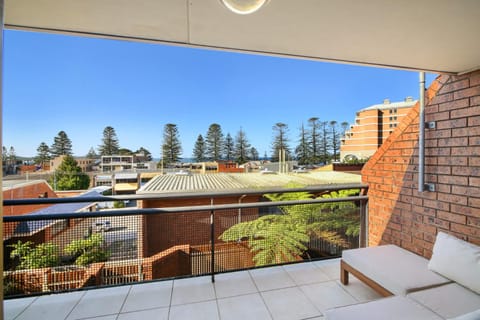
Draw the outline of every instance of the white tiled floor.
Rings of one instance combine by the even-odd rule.
[[[299,320],[303,319],[314,320],[323,319],[323,312],[329,308],[377,299],[379,295],[352,276],[348,286],[341,285],[339,278],[339,260],[322,261],[236,272],[216,275],[214,284],[209,276],[157,282],[76,292],[19,299],[5,300],[5,319],[60,319],[71,320],[75,319],[94,320],[151,320],[203,319],[214,320],[244,320],[249,319]]]

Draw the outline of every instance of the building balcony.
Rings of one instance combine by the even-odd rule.
[[[376,293],[358,281],[353,280],[348,289],[340,284],[339,256],[342,249],[364,246],[366,242],[366,196],[355,195],[332,198],[321,196],[328,193],[367,187],[360,184],[289,189],[285,194],[307,192],[315,196],[309,199],[259,199],[270,193],[278,195],[286,189],[226,192],[177,196],[176,207],[159,208],[156,204],[176,197],[171,195],[142,195],[102,197],[83,196],[72,198],[7,200],[3,205],[25,205],[34,202],[69,208],[72,202],[119,201],[123,199],[144,203],[138,207],[94,212],[62,212],[62,208],[56,208],[55,213],[4,217],[4,251],[9,258],[4,264],[5,298],[5,319],[214,319],[322,319],[325,309],[380,298]],[[327,230],[327,235],[320,236],[321,230],[311,231],[302,241],[300,251],[281,249],[283,240],[292,240],[286,231],[279,239],[276,230],[267,227],[269,233],[249,239],[234,236],[235,242],[221,236],[237,224],[259,221],[268,222],[265,218],[296,215],[300,212],[310,212],[307,224],[317,225],[326,216],[340,215],[351,218],[357,233],[353,236],[342,227]],[[33,241],[34,245],[51,244],[64,253],[60,260],[68,263],[58,266],[41,266],[32,264],[32,259],[23,265],[12,257],[12,245],[19,242]],[[65,253],[72,242],[93,239],[94,234],[103,238],[101,248],[108,251],[108,257],[102,260],[80,265]],[[253,250],[257,244],[275,251],[273,256],[261,257]],[[213,205],[200,205],[203,197],[214,203],[230,198],[237,201]],[[177,206],[181,203],[193,202],[196,206]]]

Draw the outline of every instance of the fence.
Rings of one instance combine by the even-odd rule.
[[[4,217],[4,293],[7,298],[12,297],[77,289],[188,276],[211,275],[213,282],[216,273],[266,266],[338,257],[344,248],[355,248],[366,244],[367,198],[365,185],[356,184],[313,188],[256,190],[249,192],[230,192],[160,196],[141,195],[5,200],[3,205],[25,205],[34,203],[51,204],[43,213]],[[95,211],[93,203],[105,201],[136,201],[139,206],[120,209]],[[72,212],[68,209],[79,203],[84,203],[91,211]]]

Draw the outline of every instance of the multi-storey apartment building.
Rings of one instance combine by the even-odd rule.
[[[387,99],[381,104],[372,105],[357,112],[355,122],[345,134],[341,141],[340,155],[342,160],[357,159],[364,159],[372,156],[388,137],[402,120],[403,118],[418,101],[411,98],[413,97],[407,97],[404,101],[398,102],[391,102]]]
[[[132,155],[110,155],[108,156],[102,156],[101,159],[101,164],[100,164],[102,173],[103,172],[108,172],[117,171],[132,170],[133,168],[134,160],[134,156]]]
[[[82,172],[90,172],[94,170],[94,168],[96,160],[94,159],[83,157],[74,157],[76,161],[78,166],[81,168]],[[50,160],[50,171],[56,171],[63,161],[65,157],[65,155],[60,155],[62,156],[55,157],[54,159]]]

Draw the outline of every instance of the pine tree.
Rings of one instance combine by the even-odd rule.
[[[110,126],[106,126],[103,132],[102,144],[98,147],[99,154],[102,156],[106,156],[117,155],[119,151],[119,141],[114,128]]]
[[[319,160],[320,162],[326,164],[328,161],[330,157],[329,156],[329,135],[327,126],[329,122],[325,121],[324,122],[320,122],[319,129],[320,127],[320,140],[321,142]]]
[[[296,148],[295,150],[296,158],[301,165],[309,163],[311,151],[310,153],[310,146],[308,142],[306,129],[305,131],[304,126],[302,123],[300,134],[299,143]]]
[[[222,154],[224,143],[223,139],[223,135],[221,127],[219,124],[214,123],[209,126],[206,137],[206,154],[208,159],[212,161],[216,161],[222,159]]]
[[[17,158],[15,148],[12,146],[11,145],[8,154],[8,163],[13,166],[15,166],[17,162]]]
[[[177,162],[181,159],[180,156],[182,152],[181,142],[180,142],[178,129],[176,124],[167,123],[164,127],[163,140],[162,149],[162,153],[163,157],[162,158],[164,165],[168,165]]]
[[[271,159],[274,163],[279,161],[279,151],[285,152],[286,158],[290,158],[290,148],[288,144],[288,139],[287,135],[288,129],[288,125],[284,123],[276,123],[272,128],[274,132],[274,140],[272,144],[272,155]]]
[[[349,123],[345,121],[340,124],[340,125],[342,129],[341,134],[343,136],[344,136],[346,132],[349,127]]]
[[[65,132],[64,131],[60,131],[54,139],[54,142],[50,148],[50,152],[53,158],[63,155],[72,155],[72,143]]]
[[[133,151],[127,148],[119,148],[116,154],[120,155],[124,155],[129,156],[133,155],[134,153]]]
[[[205,148],[206,150],[205,142],[202,135],[200,134],[199,134],[195,143],[195,144],[193,152],[193,158],[194,158],[196,162],[201,162],[205,161]]]
[[[88,175],[82,171],[78,165],[76,160],[70,155],[66,155],[52,178],[51,184],[55,185],[57,190],[81,190],[88,189],[90,183],[90,179]]]
[[[235,138],[235,147],[234,151],[235,161],[240,164],[247,162],[249,159],[248,154],[250,150],[250,145],[247,138],[245,133],[241,127]]]
[[[138,155],[144,154],[143,155],[144,162],[145,161],[152,161],[152,159],[153,159],[150,151],[143,147],[140,147],[137,151],[133,152]]]
[[[48,146],[45,142],[41,142],[41,143],[37,149],[37,155],[34,160],[35,160],[35,162],[43,167],[45,163],[46,162],[50,160],[50,150]]]
[[[332,148],[332,156],[333,162],[337,160],[338,153],[340,145],[340,134],[338,130],[337,121],[330,121],[329,125],[331,130],[330,135],[330,144]]]
[[[93,147],[92,146],[89,150],[89,151],[86,156],[86,158],[91,159],[97,159],[98,157],[98,156]]]
[[[6,147],[4,146],[2,146],[2,162],[5,164],[7,164],[8,156],[8,151]]]
[[[249,158],[254,161],[260,160],[259,159],[259,153],[255,147],[251,147],[249,151]]]
[[[233,139],[230,134],[231,133],[227,133],[225,140],[224,151],[225,160],[229,161],[233,160],[234,156],[235,144]]]
[[[308,163],[313,164],[313,163],[317,163],[319,162],[320,146],[320,127],[319,118],[315,117],[311,117],[308,121],[310,127],[309,134],[309,140],[310,144],[309,149]]]

